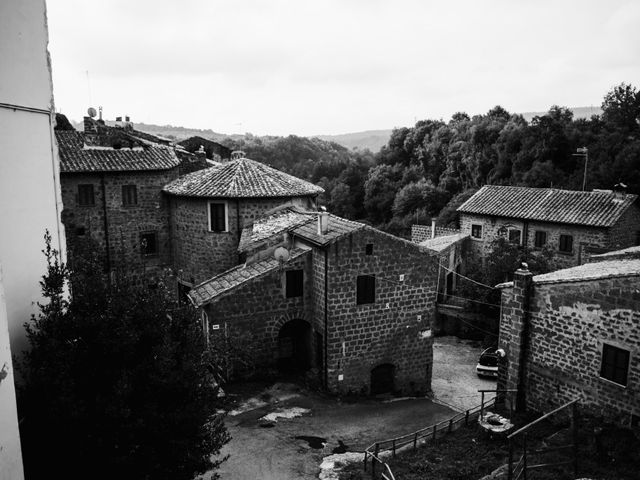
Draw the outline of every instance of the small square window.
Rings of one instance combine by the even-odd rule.
[[[519,245],[521,244],[521,231],[516,229],[512,229],[508,231],[509,242],[511,243]]]
[[[94,186],[91,184],[79,184],[78,187],[78,205],[83,206],[95,206]]]
[[[573,237],[570,235],[560,235],[559,242],[559,251],[563,253],[572,253],[573,251]]]
[[[148,232],[140,234],[141,254],[149,256],[158,254],[157,232]]]
[[[630,351],[604,343],[603,345],[600,376],[611,381],[623,386],[627,386],[627,378],[629,365]]]
[[[482,238],[482,225],[473,224],[471,228],[471,236],[474,238],[478,238],[478,239]]]
[[[303,295],[303,283],[304,277],[303,270],[290,270],[286,272],[286,277],[285,281],[286,283],[285,289],[286,293],[286,298],[299,297]]]
[[[212,201],[209,205],[209,227],[210,231],[215,232],[225,232],[228,230],[227,225],[227,211],[226,204],[222,202],[218,203]]]
[[[375,303],[375,275],[361,275],[357,277],[357,284],[356,301],[358,305]]]
[[[86,235],[86,228],[84,227],[79,227],[75,229],[76,236],[82,237]]]
[[[370,244],[366,244],[365,251],[366,255],[372,255],[373,253],[373,244],[369,243]]]
[[[536,231],[535,234],[535,238],[534,242],[535,247],[540,248],[544,247],[546,245],[547,239],[547,235],[546,231]]]
[[[123,206],[132,206],[137,205],[137,189],[136,185],[122,185],[122,202]]]

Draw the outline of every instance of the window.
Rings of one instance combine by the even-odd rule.
[[[627,378],[630,355],[630,351],[604,343],[603,344],[600,377],[611,381],[623,386],[627,386]]]
[[[132,206],[137,205],[137,189],[136,185],[122,185],[122,202],[123,206]]]
[[[560,235],[559,242],[559,251],[563,253],[572,253],[573,249],[573,237],[570,235]]]
[[[519,245],[521,244],[521,230],[511,229],[508,233],[509,242],[512,243]]]
[[[140,235],[141,253],[144,255],[158,255],[158,249],[157,236],[156,232],[149,232],[147,233],[143,233]]]
[[[366,244],[365,250],[365,254],[368,255],[372,255],[373,253],[373,244],[369,243],[370,244]]]
[[[285,287],[286,298],[299,297],[303,295],[303,283],[304,277],[303,270],[290,270],[286,272],[286,289]]]
[[[227,207],[226,203],[222,202],[218,203],[212,201],[209,205],[209,230],[213,232],[224,232],[228,231],[227,220]]]
[[[84,227],[77,227],[75,231],[77,237],[78,236],[85,236],[86,234],[86,228]]]
[[[541,248],[545,246],[547,241],[547,235],[546,231],[536,231],[535,234],[535,238],[534,242],[535,247]]]
[[[78,205],[83,206],[91,206],[95,205],[94,189],[92,184],[79,184],[78,187]]]
[[[478,238],[478,239],[482,238],[482,225],[473,224],[471,228],[471,236],[474,238]]]
[[[375,276],[371,275],[361,275],[357,277],[357,295],[356,301],[358,305],[365,304],[375,303]]]

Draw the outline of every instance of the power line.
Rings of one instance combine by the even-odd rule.
[[[456,275],[480,286],[494,290],[495,288],[496,287],[487,285],[470,278],[459,273],[442,265],[441,266],[441,267],[449,272],[453,273]]]

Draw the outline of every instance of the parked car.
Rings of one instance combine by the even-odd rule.
[[[498,374],[498,355],[496,347],[489,347],[482,352],[479,358],[478,362],[476,366],[476,372],[478,376],[484,377],[488,377],[497,378]]]

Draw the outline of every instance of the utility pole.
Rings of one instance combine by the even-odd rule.
[[[586,187],[587,174],[588,162],[588,148],[586,147],[580,147],[575,151],[579,152],[572,155],[575,156],[584,157],[585,161],[584,168],[583,180],[582,191],[585,191]]]

